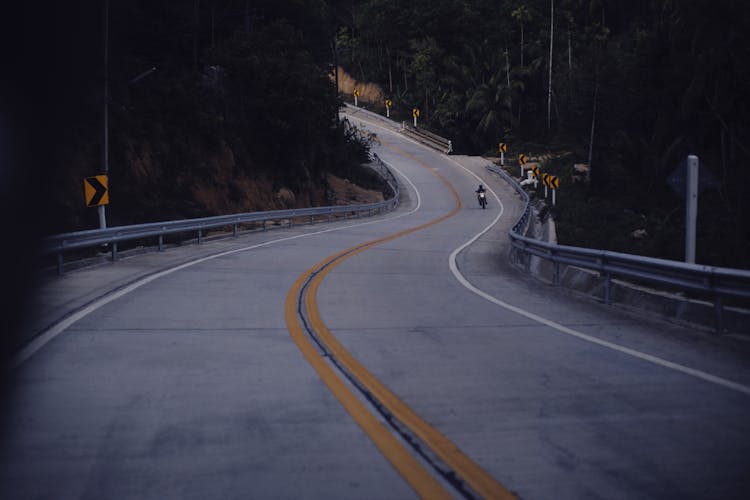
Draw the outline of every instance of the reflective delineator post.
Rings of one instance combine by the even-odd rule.
[[[695,263],[696,249],[696,227],[697,221],[698,187],[699,161],[697,156],[693,155],[689,155],[687,160],[686,205],[685,253],[685,262],[690,263]]]

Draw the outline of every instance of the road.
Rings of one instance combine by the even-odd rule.
[[[531,279],[508,265],[508,232],[521,210],[519,197],[478,158],[440,155],[409,140],[366,115],[355,113],[350,120],[378,134],[374,151],[398,173],[404,192],[400,208],[383,216],[265,232],[126,258],[113,264],[71,272],[41,288],[29,330],[44,340],[21,354],[14,368],[0,463],[0,489],[5,499],[172,498],[505,498],[749,498],[750,489],[750,345],[735,338],[714,336],[604,305]],[[487,211],[478,207],[473,193],[480,181],[491,189]]]

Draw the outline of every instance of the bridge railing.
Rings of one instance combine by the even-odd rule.
[[[57,255],[57,270],[60,275],[64,272],[64,255],[69,251],[106,245],[111,249],[111,257],[113,261],[117,260],[118,243],[155,237],[158,241],[158,251],[164,250],[164,237],[179,233],[196,233],[197,243],[201,243],[207,230],[232,227],[233,236],[237,237],[241,224],[262,224],[263,231],[267,229],[267,223],[275,221],[284,221],[290,228],[296,221],[308,219],[310,223],[314,223],[316,219],[329,222],[335,218],[366,215],[371,215],[394,209],[398,204],[400,195],[398,181],[386,164],[378,156],[373,154],[373,162],[369,166],[384,179],[390,188],[392,196],[384,201],[368,204],[342,205],[297,209],[252,212],[228,215],[140,224],[65,233],[44,238],[41,243],[41,255]]]
[[[552,283],[560,284],[560,265],[567,265],[594,271],[604,278],[604,303],[610,303],[612,279],[618,277],[649,283],[671,290],[689,291],[713,300],[715,312],[715,325],[718,332],[723,330],[724,301],[728,298],[740,299],[744,301],[750,299],[750,271],[746,270],[708,266],[622,253],[556,244],[532,238],[525,235],[531,213],[529,196],[515,180],[503,170],[494,166],[486,167],[504,178],[519,194],[525,202],[524,212],[509,233],[512,247],[511,261],[521,264],[529,272],[531,255],[550,261],[553,265]]]

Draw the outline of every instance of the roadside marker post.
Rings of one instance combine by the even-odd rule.
[[[386,115],[389,119],[390,117],[390,109],[392,106],[392,100],[390,99],[386,99],[385,102],[386,111]]]
[[[358,106],[358,97],[360,94],[359,90],[355,88],[353,92],[354,101],[355,107]]]
[[[500,165],[504,167],[504,153],[507,152],[507,144],[503,143],[499,143],[498,150],[499,148],[500,156]]]
[[[520,167],[520,177],[523,178],[524,165],[525,165],[527,161],[527,156],[522,153],[518,155],[518,160]]]
[[[547,182],[552,191],[552,203],[554,207],[556,204],[556,192],[559,187],[559,177],[552,175],[548,175]]]
[[[551,176],[547,173],[543,173],[542,176],[542,183],[544,186],[544,195],[545,199],[546,199],[548,195],[549,181]]]
[[[696,229],[698,205],[699,163],[699,158],[695,155],[689,155],[687,161],[686,205],[685,255],[685,263],[695,263],[696,249]]]
[[[667,183],[675,192],[679,196],[685,200],[685,263],[695,263],[696,253],[696,229],[698,206],[698,199],[701,193],[707,190],[720,188],[721,184],[711,172],[709,168],[702,162],[698,156],[690,154],[686,159],[681,161],[667,179]]]
[[[420,110],[419,109],[415,107],[412,111],[413,121],[414,119],[414,126],[416,129],[417,125],[417,118],[418,118],[420,114]]]

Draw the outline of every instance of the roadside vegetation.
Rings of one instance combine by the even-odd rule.
[[[268,1],[205,1],[137,2],[109,0],[108,67],[109,117],[108,122],[110,203],[106,208],[108,226],[251,211],[325,205],[335,197],[333,179],[349,180],[377,190],[383,188],[360,166],[368,160],[368,141],[345,121],[338,119],[339,99],[331,77],[332,41],[336,29],[325,1],[272,2]],[[43,179],[47,211],[43,220],[46,234],[98,228],[97,210],[84,206],[83,178],[103,173],[104,157],[103,107],[104,99],[104,2],[88,2],[87,7],[63,15],[77,18],[77,32],[66,31],[59,48],[49,50],[64,60],[67,91],[58,105],[54,161]]]
[[[329,175],[356,181],[364,176],[357,167],[367,157],[367,142],[336,116],[341,102],[332,76],[339,65],[356,81],[377,84],[392,104],[391,118],[410,121],[412,107],[420,108],[419,124],[451,139],[455,152],[496,156],[498,142],[508,143],[508,164],[521,152],[533,156],[555,153],[543,167],[562,179],[555,210],[560,242],[682,259],[683,201],[668,185],[667,177],[688,154],[697,154],[717,185],[701,194],[699,202],[698,259],[699,263],[750,268],[750,99],[750,4],[725,0],[611,2],[603,0],[326,0],[275,2],[268,0],[175,0],[168,2],[109,0],[108,119],[110,195],[106,221],[111,225],[328,203]],[[25,169],[37,208],[45,213],[33,226],[44,234],[99,227],[95,209],[84,207],[82,178],[103,173],[104,1],[82,0],[32,10],[16,2],[9,18],[22,34],[6,36],[20,48],[9,52],[8,74],[22,85],[17,115],[29,120],[28,149],[38,158]],[[571,184],[573,164],[590,164],[590,182]],[[384,102],[359,102],[384,114]]]
[[[698,263],[750,268],[750,113],[750,4],[728,0],[610,2],[603,0],[479,0],[462,2],[434,0],[363,0],[343,2],[338,6],[337,61],[356,81],[378,83],[392,103],[391,117],[411,121],[411,108],[420,108],[419,124],[452,139],[456,152],[497,156],[498,142],[508,143],[506,158],[512,162],[519,152],[532,156],[555,153],[542,169],[561,176],[556,215],[560,242],[677,259],[683,259],[684,201],[669,185],[666,179],[688,154],[696,154],[716,181],[716,187],[699,195]],[[573,164],[590,164],[590,182],[572,184]],[[383,103],[363,103],[384,114]]]

